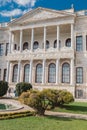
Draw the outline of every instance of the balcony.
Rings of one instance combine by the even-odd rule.
[[[44,50],[39,48],[35,50],[32,52],[32,51],[27,49],[21,52],[16,50],[15,50],[11,53],[9,53],[7,57],[9,57],[7,59],[11,61],[26,60],[32,59],[35,60],[40,59],[38,60],[43,59],[59,59],[57,58],[61,59],[68,58],[66,59],[70,58],[68,59],[74,58],[74,50],[70,47],[63,47],[59,50],[56,48],[50,48],[45,51]]]

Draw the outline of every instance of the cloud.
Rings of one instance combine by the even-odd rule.
[[[0,0],[0,6],[3,6],[9,3],[12,4],[13,2],[20,6],[24,6],[25,7],[26,6],[33,7],[37,1],[38,0]]]
[[[28,5],[31,7],[33,7],[35,4],[37,0],[12,0],[19,5],[25,6]]]
[[[11,11],[7,11],[7,10],[1,12],[0,14],[5,17],[18,16],[23,14],[23,11],[20,9],[15,9]]]
[[[12,17],[17,16],[18,16],[22,15],[31,10],[32,10],[32,8],[38,0],[0,0],[0,6],[9,6],[10,8],[9,12],[8,10],[2,10],[0,13],[0,15],[5,17],[9,17],[14,16]],[[17,5],[17,6],[15,9],[14,3],[18,4]],[[25,8],[25,10],[22,10],[21,6]]]

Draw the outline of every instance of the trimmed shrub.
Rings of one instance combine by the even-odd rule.
[[[65,90],[60,90],[59,93],[60,101],[60,105],[67,104],[74,101],[73,95],[69,92]]]
[[[40,115],[44,115],[45,111],[47,108],[49,104],[49,100],[48,102],[47,100],[44,93],[43,94],[43,90],[42,92],[40,91],[35,92],[34,90],[34,92],[32,91],[29,98],[28,103],[28,105],[35,109],[37,114]]]
[[[23,92],[26,92],[31,89],[32,89],[32,85],[29,83],[21,82],[17,84],[16,85],[16,93],[19,97]]]
[[[7,92],[9,85],[8,87],[8,82],[2,81],[0,81],[0,97],[4,96]]]
[[[44,115],[46,109],[47,111],[48,107],[53,108],[57,107],[58,105],[58,107],[64,104],[65,103],[69,103],[73,101],[74,101],[73,97],[71,93],[64,90],[55,90],[49,89],[45,89],[42,91],[38,91],[32,90],[28,92],[22,93],[22,94],[19,99],[21,102],[25,104],[30,106],[35,109],[36,113],[39,115]]]

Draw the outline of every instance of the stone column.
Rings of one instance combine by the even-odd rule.
[[[20,30],[20,52],[22,52],[22,47],[23,47],[22,43],[23,39],[23,30]]]
[[[57,27],[57,48],[59,51],[59,24]]]
[[[44,28],[44,50],[46,50],[46,25]]]
[[[43,62],[43,66],[42,77],[42,84],[45,84],[45,64],[46,60],[44,58]]]
[[[74,24],[71,24],[71,48],[74,49]]]
[[[10,65],[9,70],[9,75],[8,79],[9,83],[12,83],[13,73],[13,67],[11,61],[10,63],[9,67]]]
[[[6,80],[8,83],[9,79],[9,73],[10,65],[10,61],[7,61],[7,71]]]
[[[31,33],[31,51],[33,51],[33,47],[34,39],[34,28],[32,28]]]
[[[87,51],[86,48],[86,41],[87,43],[86,38],[86,32],[84,32],[83,35],[83,50],[84,52]]]
[[[74,59],[71,59],[71,68],[70,66],[71,70],[71,77],[70,84],[73,85],[74,85],[75,81],[74,76],[75,71],[74,73]]]
[[[33,64],[33,60],[31,60],[30,63],[30,71],[29,75],[30,73],[29,78],[29,82],[32,83],[32,74]]]
[[[21,61],[18,61],[18,74],[17,79],[17,83],[20,82],[20,71],[21,65]]]
[[[59,59],[57,59],[56,62],[56,84],[60,83],[59,82]]]
[[[11,53],[11,49],[12,41],[12,32],[10,30],[9,35],[9,53]]]

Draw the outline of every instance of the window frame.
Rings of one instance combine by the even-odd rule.
[[[80,36],[76,36],[76,51],[81,52],[79,51],[83,51],[83,36],[81,34]],[[78,43],[78,38],[81,38],[79,41]]]
[[[67,83],[67,84],[70,84],[70,75],[71,73],[70,73],[70,64],[66,62],[62,64],[62,83]],[[63,70],[64,69],[63,66],[66,64],[69,65],[69,68],[68,68],[68,73],[65,73],[66,70]],[[66,74],[68,75],[68,78],[66,78]],[[67,81],[65,81],[66,79]],[[65,73],[65,74],[64,73]]]
[[[56,64],[54,63],[50,63],[48,67],[48,83],[56,83],[56,71]],[[54,65],[55,67],[55,70],[54,72],[53,70],[54,73],[53,73],[51,72],[53,71],[49,69],[54,69],[54,68],[53,68],[49,66]],[[55,78],[54,75],[55,74]]]
[[[36,66],[35,79],[35,83],[42,83],[43,71],[43,67],[41,63],[37,64]],[[42,69],[42,71],[39,71],[38,69]],[[42,66],[39,68],[38,67],[40,65]],[[39,78],[38,79],[38,77],[39,77]]]
[[[26,64],[25,64],[24,68],[24,77],[23,81],[26,82],[29,82],[30,70],[30,64]],[[26,71],[25,70],[27,65],[29,66],[28,70],[29,69],[28,75],[27,73],[28,78],[27,76],[28,80],[28,81],[25,80],[26,75],[25,77],[26,74],[25,73]]]
[[[76,82],[78,84],[83,84],[83,67],[76,67]],[[82,73],[80,71],[81,75],[79,74],[78,76],[77,72],[78,73],[77,71],[78,69],[82,69]],[[80,76],[81,76],[82,75],[82,77],[77,77]],[[79,78],[79,82],[78,80]],[[81,81],[82,81],[82,82],[81,83]]]

